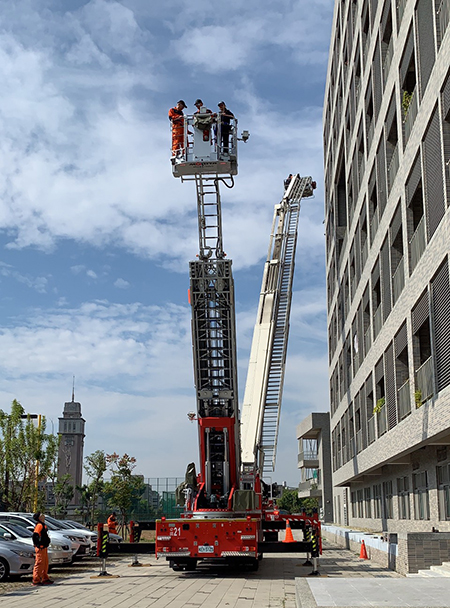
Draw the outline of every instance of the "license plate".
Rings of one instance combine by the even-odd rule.
[[[198,553],[214,553],[214,548],[213,546],[205,545],[203,546],[199,546],[198,549]]]

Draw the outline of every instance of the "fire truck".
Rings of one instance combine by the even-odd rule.
[[[190,281],[189,299],[192,312],[192,339],[197,409],[188,416],[197,423],[200,455],[198,472],[192,462],[187,468],[185,481],[177,492],[184,504],[184,511],[178,519],[162,518],[156,522],[156,557],[167,559],[174,570],[193,570],[201,563],[221,562],[241,565],[256,570],[264,553],[293,552],[309,553],[313,560],[313,573],[317,573],[319,555],[321,551],[320,524],[317,513],[292,515],[278,512],[271,495],[271,487],[263,478],[274,470],[286,358],[298,224],[301,200],[312,196],[315,185],[311,177],[290,176],[285,182],[281,201],[275,205],[267,258],[265,264],[241,417],[238,400],[234,287],[231,259],[227,258],[223,247],[220,184],[231,187],[238,172],[237,151],[239,141],[246,141],[250,135],[245,130],[238,138],[238,123],[234,117],[226,127],[228,136],[222,136],[220,118],[203,108],[199,112],[184,118],[184,142],[172,157],[172,174],[183,181],[195,181],[197,200],[199,253],[189,265]],[[302,540],[294,540],[290,528],[303,530]],[[278,540],[285,532],[290,542]]]

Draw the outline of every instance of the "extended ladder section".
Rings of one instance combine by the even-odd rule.
[[[242,453],[243,473],[257,472],[261,474],[273,472],[275,465],[278,433],[289,329],[289,324],[299,216],[301,199],[312,196],[315,185],[310,177],[301,177],[297,175],[291,179],[280,204],[275,205],[273,224],[269,244],[269,249],[264,271],[256,323],[254,331],[241,418],[242,432]]]
[[[196,175],[199,228],[199,260],[190,262],[190,301],[192,308],[192,328],[194,375],[196,387],[201,466],[203,485],[199,492],[196,508],[205,509],[227,505],[231,491],[237,486],[240,463],[240,449],[239,432],[234,287],[231,260],[223,259],[220,199],[217,177]]]

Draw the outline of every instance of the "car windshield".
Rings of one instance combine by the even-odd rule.
[[[72,529],[87,530],[87,528],[77,522],[69,521],[70,520],[65,520],[66,525],[70,526]]]
[[[27,529],[18,525],[0,521],[0,529],[8,533],[8,531],[22,538],[27,538],[32,537],[33,533]],[[3,527],[3,522],[6,526],[6,528]],[[0,531],[0,534],[4,535],[2,531]]]
[[[54,527],[54,529],[62,529],[66,530],[71,528],[65,524],[65,523],[50,516],[46,516],[46,520],[47,526],[50,522]]]

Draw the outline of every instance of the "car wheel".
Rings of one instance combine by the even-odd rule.
[[[1,582],[5,581],[8,577],[9,573],[9,566],[8,562],[4,559],[0,557],[0,582]]]

